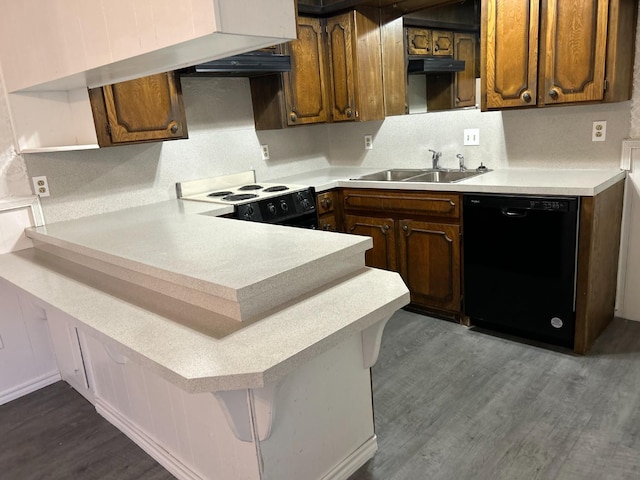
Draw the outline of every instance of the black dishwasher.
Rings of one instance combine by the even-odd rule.
[[[575,296],[576,252],[579,200],[574,197],[520,196],[472,194],[463,196],[464,262],[464,313],[471,318],[471,324],[557,345],[573,348],[575,327]]]

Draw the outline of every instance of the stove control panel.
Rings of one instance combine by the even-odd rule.
[[[236,218],[251,221],[276,224],[295,223],[296,219],[304,217],[315,216],[316,209],[315,200],[315,191],[311,188],[306,190],[291,193],[287,193],[277,196],[242,204],[236,206]]]

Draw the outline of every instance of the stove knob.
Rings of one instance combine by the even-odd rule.
[[[273,203],[269,203],[267,206],[268,211],[273,215],[275,215],[277,212],[277,210],[274,204]]]
[[[246,211],[246,213],[250,216],[252,216],[254,212],[254,210],[252,206],[250,205],[248,205]]]
[[[302,192],[297,192],[297,197],[299,201],[304,201],[304,194],[303,196]]]
[[[303,209],[308,210],[309,210],[311,206],[309,201],[307,199],[303,199],[301,203]]]
[[[281,207],[282,211],[287,212],[289,208],[289,207],[286,202],[287,201],[282,200],[280,204],[280,209]]]

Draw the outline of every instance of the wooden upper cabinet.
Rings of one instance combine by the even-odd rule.
[[[287,120],[288,125],[294,125],[326,122],[328,118],[328,109],[327,90],[325,82],[325,44],[323,38],[323,29],[320,18],[299,17],[297,27],[298,39],[288,43],[285,48],[285,52],[291,55],[292,71],[283,74],[285,93],[285,99],[288,113]]]
[[[313,17],[298,16],[298,39],[284,46],[284,52],[291,55],[292,69],[290,73],[266,75],[250,79],[255,124],[257,130],[277,129],[297,125],[337,121],[363,121],[384,119],[384,101],[380,20],[380,8],[363,8],[325,19]]]
[[[454,100],[456,108],[474,106],[476,102],[476,47],[477,43],[475,34],[467,33],[460,33],[456,32],[454,35],[454,59],[465,61],[465,70],[455,73],[454,80]]]
[[[121,144],[149,142],[188,138],[186,120],[179,79],[175,71],[141,78],[89,90],[98,141],[101,147]]]
[[[540,88],[540,101],[545,104],[591,101],[602,100],[604,95],[605,65],[607,37],[607,28],[609,0],[547,0],[542,10],[542,36],[540,40],[540,62],[539,66]]]
[[[454,43],[453,32],[447,31],[433,30],[432,34],[433,56],[452,56],[454,53]]]
[[[333,121],[353,120],[355,113],[355,85],[354,70],[353,33],[355,28],[353,16],[349,13],[327,19],[327,32],[330,72],[331,76],[330,83],[332,92],[331,113]]]
[[[633,60],[633,48],[638,5],[636,0],[534,0],[518,2],[502,0],[482,1],[482,36],[481,53],[484,70],[482,76],[482,110],[586,102],[612,102],[628,100],[631,94]]]
[[[326,22],[329,68],[329,81],[331,104],[331,121],[364,121],[384,119],[384,105],[380,21],[380,13],[378,8],[364,8],[329,18]]]
[[[481,54],[484,71],[482,76],[483,110],[510,107],[518,107],[536,104],[537,88],[538,23],[539,15],[538,0],[525,1],[487,0],[482,2]]]

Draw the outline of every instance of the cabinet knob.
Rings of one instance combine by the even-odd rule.
[[[532,98],[531,93],[527,91],[523,93],[522,97],[523,101],[524,101],[527,103],[531,102]]]
[[[346,114],[347,118],[351,118],[353,114],[352,110],[350,109],[349,108],[346,112]]]
[[[297,115],[295,113],[291,113],[290,116],[291,123],[292,122],[296,122],[297,120]]]
[[[178,132],[179,128],[178,124],[176,122],[172,122],[171,127],[170,125],[170,130],[172,134],[174,134]]]
[[[387,231],[390,229],[390,226],[385,224],[383,227],[384,230]]]
[[[403,231],[408,231],[408,227],[409,226],[405,225],[402,227]]]
[[[331,199],[325,197],[324,199],[323,197],[320,203],[323,208],[326,209],[330,208],[332,203]]]
[[[331,229],[331,225],[330,223],[326,223],[322,225],[322,229],[325,231],[329,231],[333,229]]]
[[[554,100],[555,100],[559,97],[559,93],[557,89],[556,88],[552,88],[549,92],[549,96]]]

